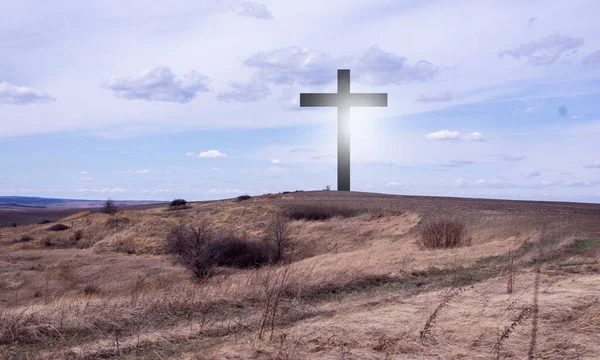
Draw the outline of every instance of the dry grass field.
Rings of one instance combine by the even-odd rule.
[[[121,211],[115,215],[80,212],[53,223],[0,229],[0,359],[468,359],[600,359],[600,204],[583,204],[405,196],[320,191],[258,196],[244,201],[228,200],[190,204],[175,210],[163,205]],[[212,276],[198,280],[168,252],[167,237],[178,224],[205,226],[207,220],[213,230],[257,243],[267,237],[271,222],[279,213],[334,207],[342,215],[316,220],[290,218],[283,261],[252,268],[217,266]],[[469,242],[462,246],[432,249],[419,246],[423,229],[441,218],[464,225]],[[62,231],[48,231],[49,227],[59,223],[70,227]]]

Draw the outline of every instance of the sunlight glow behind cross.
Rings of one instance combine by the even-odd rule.
[[[300,107],[337,107],[338,117],[338,152],[337,156],[338,168],[338,178],[337,191],[350,191],[350,107],[387,107],[387,93],[350,93],[350,70],[346,69],[338,69],[338,93],[300,93]]]

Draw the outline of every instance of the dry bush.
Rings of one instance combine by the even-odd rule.
[[[96,295],[100,293],[100,288],[93,284],[89,284],[84,287],[83,292],[84,294],[89,296],[92,295]]]
[[[454,220],[443,219],[441,220],[433,221],[423,226],[418,235],[418,242],[423,248],[436,249],[444,249],[462,246],[467,246],[471,244],[471,238],[467,233],[464,223]]]
[[[187,201],[183,199],[175,199],[171,201],[170,205],[171,207],[176,206],[182,206],[187,205]]]
[[[53,221],[46,219],[44,220],[40,220],[42,221],[37,222],[37,224],[42,225],[48,224],[53,222]]]
[[[116,216],[109,218],[105,223],[106,226],[112,229],[120,229],[130,224],[131,220],[128,218],[120,216]]]
[[[172,211],[177,210],[181,210],[188,209],[192,208],[192,207],[188,205],[187,201],[183,199],[174,199],[170,204],[168,210]]]
[[[167,248],[168,252],[175,255],[176,259],[196,277],[202,279],[209,277],[213,274],[215,266],[214,261],[208,257],[206,250],[207,245],[215,238],[215,234],[205,221],[201,224],[193,226],[186,226],[183,224],[178,224],[171,230],[167,236]]]
[[[286,214],[288,218],[295,220],[306,220],[311,221],[326,220],[338,216],[347,218],[358,215],[361,212],[355,209],[336,206],[320,204],[312,204],[308,205],[296,205],[287,209]]]
[[[249,195],[242,195],[237,197],[237,201],[242,201],[251,199],[251,196]]]
[[[199,279],[203,279],[212,276],[216,266],[225,266],[243,268],[249,268],[256,267],[270,263],[273,256],[272,251],[268,244],[246,240],[230,234],[217,233],[208,222],[204,221],[199,224],[191,226],[180,224],[176,225],[167,236],[167,248],[168,252],[175,255],[177,260],[189,270]]]
[[[268,223],[266,229],[266,241],[273,249],[273,261],[278,262],[284,258],[286,251],[290,244],[290,225],[289,220],[283,213],[276,213]]]
[[[70,227],[63,224],[56,224],[46,229],[48,231],[62,231],[70,229]]]
[[[34,240],[34,238],[32,236],[28,235],[22,235],[21,237],[12,241],[14,243],[21,243],[28,242]]]
[[[247,240],[230,235],[230,236],[216,238],[205,247],[209,258],[213,260],[216,266],[225,266],[241,268],[252,268],[267,264],[271,262],[272,255],[271,248],[266,244]]]
[[[118,213],[118,208],[116,204],[113,200],[109,198],[105,202],[102,209],[102,212],[106,214],[113,215],[117,213]]]
[[[54,245],[54,241],[48,236],[47,236],[43,239],[42,240],[42,245],[44,245],[46,247],[50,247]]]

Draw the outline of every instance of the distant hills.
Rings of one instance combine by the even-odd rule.
[[[100,207],[104,204],[105,200],[88,200],[72,199],[52,198],[17,196],[0,196],[0,208],[27,209],[42,209],[51,207],[53,208],[60,207],[77,208]],[[123,206],[130,205],[137,205],[159,203],[165,201],[116,201],[117,205]]]

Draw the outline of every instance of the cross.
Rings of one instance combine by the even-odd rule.
[[[300,93],[300,107],[337,107],[338,121],[338,152],[337,156],[338,168],[338,180],[337,191],[350,191],[350,107],[387,107],[387,93],[350,93],[350,70],[346,69],[338,69],[338,93]]]

